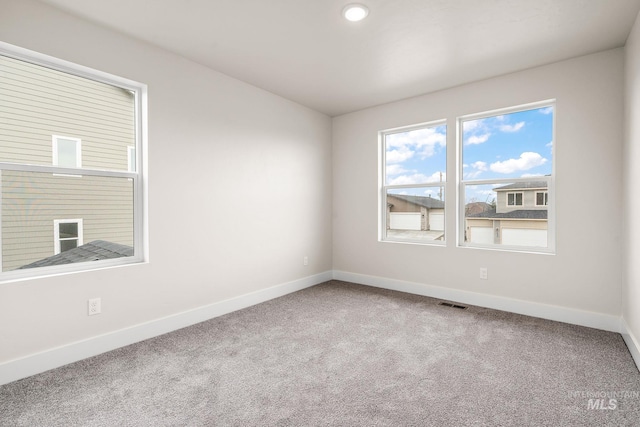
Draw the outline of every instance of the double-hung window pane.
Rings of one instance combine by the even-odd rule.
[[[140,94],[143,86],[119,86],[117,77],[110,83],[103,73],[96,79],[78,75],[70,70],[49,68],[14,55],[0,53],[0,184],[1,273],[11,273],[39,268],[117,259],[140,259],[136,246],[141,234],[140,213],[141,187],[137,164],[141,139]]]
[[[549,195],[553,195],[554,104],[550,102],[520,109],[510,109],[501,114],[477,115],[460,119],[461,137],[460,143],[461,157],[460,195],[461,217],[460,243],[464,246],[488,247],[553,252],[555,240],[552,211]]]
[[[383,180],[381,200],[381,232],[382,240],[422,243],[442,243],[445,237],[445,196],[444,192],[446,180],[446,125],[441,122],[381,132],[383,163]]]

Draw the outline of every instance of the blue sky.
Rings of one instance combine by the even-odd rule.
[[[463,145],[462,150],[463,176],[464,180],[479,180],[530,177],[552,174],[553,107],[548,107],[472,120],[463,121]],[[386,135],[386,185],[437,183],[440,179],[440,172],[446,181],[446,125]],[[472,186],[468,186],[466,200],[490,201],[492,196],[491,185],[476,189]],[[438,187],[434,188],[406,189],[397,192],[420,195],[438,194]]]

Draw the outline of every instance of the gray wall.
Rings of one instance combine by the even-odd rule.
[[[621,181],[623,110],[623,49],[617,49],[478,82],[337,117],[333,123],[334,210],[333,245],[334,270],[496,296],[616,316],[620,316],[622,268],[622,198]],[[549,255],[457,248],[452,228],[448,229],[446,247],[382,243],[377,241],[378,181],[377,131],[447,118],[449,129],[455,129],[455,117],[544,100],[556,98],[556,149],[557,255]],[[446,223],[450,226],[456,224],[455,178],[456,158],[453,149],[447,157],[448,166]],[[489,280],[479,280],[479,267],[488,267]],[[448,132],[448,148],[455,148],[455,132]]]
[[[625,78],[625,117],[624,174],[624,195],[625,203],[624,210],[625,218],[624,225],[625,237],[623,241],[625,249],[624,257],[625,271],[625,285],[622,300],[623,317],[629,332],[635,340],[638,351],[640,351],[640,223],[638,219],[640,212],[640,193],[637,186],[640,181],[640,36],[640,20],[637,19],[626,45]]]
[[[331,269],[331,182],[331,121],[328,117],[167,52],[91,24],[33,0],[0,0],[0,37],[2,41],[147,84],[149,93],[149,263],[82,273],[0,284],[0,363],[150,321],[323,272]],[[102,315],[87,317],[86,308],[88,298],[102,297]],[[303,256],[309,256],[309,266],[303,266]]]

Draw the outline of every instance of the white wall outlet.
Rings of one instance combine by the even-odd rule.
[[[303,260],[303,264],[304,266],[308,266],[308,256],[304,256]]]
[[[99,314],[101,313],[101,298],[94,298],[88,300],[88,314],[89,316]]]
[[[485,267],[481,268],[480,267],[480,271],[479,275],[480,279],[484,280],[488,280],[488,269]]]

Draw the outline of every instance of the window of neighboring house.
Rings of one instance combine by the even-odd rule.
[[[548,192],[536,192],[536,206],[547,206],[548,204]]]
[[[62,252],[82,246],[83,242],[83,219],[63,219],[61,220],[54,220],[54,253],[58,254]]]
[[[53,165],[55,166],[71,168],[81,168],[82,163],[81,148],[81,140],[77,138],[66,137],[53,135],[52,139],[53,151]]]
[[[553,252],[555,248],[555,224],[553,198],[554,172],[554,101],[549,101],[458,118],[459,134],[458,149],[460,165],[460,182],[459,245],[464,246],[540,252]]]
[[[444,121],[418,125],[380,132],[381,158],[380,217],[380,241],[395,241],[428,244],[443,244],[445,239],[445,196],[444,192],[446,181],[446,125]]]
[[[523,193],[521,192],[517,192],[513,193],[507,193],[507,205],[510,206],[522,206],[523,204]]]
[[[146,149],[146,86],[142,84],[36,53],[0,42],[0,138],[3,142],[0,146],[0,282],[62,272],[74,272],[146,261],[145,208],[146,192],[145,171],[140,170]],[[90,255],[65,258],[56,255],[77,247],[91,245]],[[51,244],[51,224],[55,243]]]

